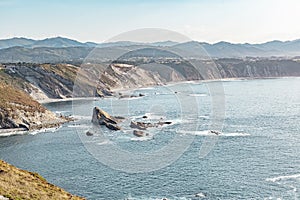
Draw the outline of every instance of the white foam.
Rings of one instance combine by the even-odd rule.
[[[91,115],[84,116],[82,115],[72,115],[71,117],[76,119],[74,120],[86,119],[91,120],[92,116],[91,118]]]
[[[195,93],[197,94],[189,94],[189,96],[196,97],[204,97],[208,95],[206,94],[199,94]]]
[[[241,137],[250,136],[250,134],[246,133],[222,133],[218,135],[217,135],[213,133],[212,134],[210,130],[205,130],[201,131],[179,131],[176,133],[183,134],[189,134],[199,136],[212,136],[229,137]]]
[[[68,125],[67,127],[72,128],[91,128],[91,126],[84,124],[70,124],[72,125]]]
[[[66,113],[70,111],[56,111],[54,113],[59,114]]]
[[[138,91],[143,90],[152,90],[156,88],[152,87],[142,87],[144,88],[139,88]]]
[[[205,130],[203,131],[179,131],[176,133],[183,134],[188,134],[200,136],[211,136],[216,134],[213,134],[209,131],[211,130]]]
[[[134,96],[132,97],[124,97],[117,99],[120,100],[134,100],[143,98],[145,96]]]
[[[146,141],[154,139],[153,138],[153,136],[146,136],[142,137],[136,137],[129,139],[132,141]]]
[[[57,127],[51,128],[46,128],[38,130],[31,131],[27,132],[31,135],[35,135],[41,133],[48,132],[52,132],[52,133],[58,130],[61,126]]]
[[[208,119],[211,117],[204,115],[200,116],[197,116],[199,117],[197,118]]]
[[[202,198],[206,197],[205,194],[204,194],[200,192],[200,193],[195,194],[195,197],[199,197]]]
[[[250,134],[248,133],[236,132],[232,132],[234,133],[227,133],[221,134],[221,136],[230,137],[239,137],[250,136]]]
[[[267,178],[266,181],[275,182],[283,180],[294,179],[300,180],[300,174],[296,174],[292,175],[280,176],[272,178]]]
[[[0,137],[4,137],[18,135],[23,135],[29,132],[27,131],[9,131],[11,132],[0,133]]]
[[[112,144],[113,142],[109,140],[105,140],[105,141],[97,143],[97,145],[103,145]]]

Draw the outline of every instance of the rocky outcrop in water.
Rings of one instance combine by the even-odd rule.
[[[96,106],[93,110],[92,123],[96,125],[100,125],[105,126],[109,129],[114,130],[121,130],[121,128],[122,127],[118,126],[118,123],[122,121],[125,118],[118,117],[114,117],[110,115],[106,112],[97,107]]]
[[[159,122],[155,123],[145,122],[137,122],[131,121],[130,127],[136,129],[142,130],[146,130],[148,128],[156,127],[166,125],[173,123],[171,122]]]
[[[91,122],[96,125],[105,126],[109,129],[112,130],[116,131],[122,129],[120,125],[118,125],[126,119],[124,117],[116,116],[112,116],[110,115],[106,112],[98,107],[94,107],[93,112],[92,118]],[[156,128],[160,126],[171,124],[171,122],[165,121],[167,122],[162,122],[160,121],[155,123],[145,122],[137,122],[131,121],[130,126],[130,128],[134,129],[133,132],[134,135],[140,137],[149,135],[147,134],[149,133],[145,133],[141,130],[146,130],[149,128]],[[85,134],[88,136],[92,136],[94,134],[93,133],[89,131]]]

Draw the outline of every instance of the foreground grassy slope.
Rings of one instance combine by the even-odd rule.
[[[0,161],[0,195],[7,197],[14,200],[40,200],[55,199],[60,200],[69,199],[76,200],[85,199],[80,197],[74,196],[60,188],[54,185],[49,183],[43,178],[38,174],[19,169],[1,160]]]

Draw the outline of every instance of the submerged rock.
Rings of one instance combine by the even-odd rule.
[[[125,98],[131,98],[144,97],[145,95],[141,93],[140,93],[137,95],[133,94],[129,95],[130,94],[125,94],[119,93],[119,97],[120,99]]]
[[[86,134],[88,136],[93,136],[93,133],[89,131],[87,131]]]
[[[221,132],[213,130],[210,130],[210,133],[217,135],[220,135],[221,133]]]
[[[141,122],[137,122],[131,121],[130,127],[133,128],[139,129],[141,130],[145,130],[150,127],[154,127],[154,125],[150,123]]]
[[[145,135],[143,131],[138,130],[134,130],[133,133],[135,136],[139,137],[143,137]]]
[[[148,123],[144,122],[137,122],[131,121],[130,127],[133,128],[139,129],[142,130],[146,130],[148,128],[162,126],[166,124],[170,124],[173,122],[162,122],[152,123],[146,122]]]

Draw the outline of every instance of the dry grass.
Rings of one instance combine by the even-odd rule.
[[[49,64],[42,64],[39,66],[49,72],[51,72],[64,78],[73,82],[75,81],[78,69],[77,67],[71,65],[65,64],[55,64],[57,65]]]
[[[6,83],[0,81],[0,108],[1,110],[12,111],[19,109],[24,110],[30,112],[38,111],[41,112],[45,112],[45,108],[40,104],[36,101],[32,99],[29,95],[22,91],[11,86],[6,84]]]
[[[60,188],[54,185],[49,183],[43,178],[38,174],[19,169],[1,160],[0,161],[0,195],[7,197],[13,200],[48,200],[52,199],[59,200],[69,199],[76,200],[85,199],[80,197],[74,196]]]

